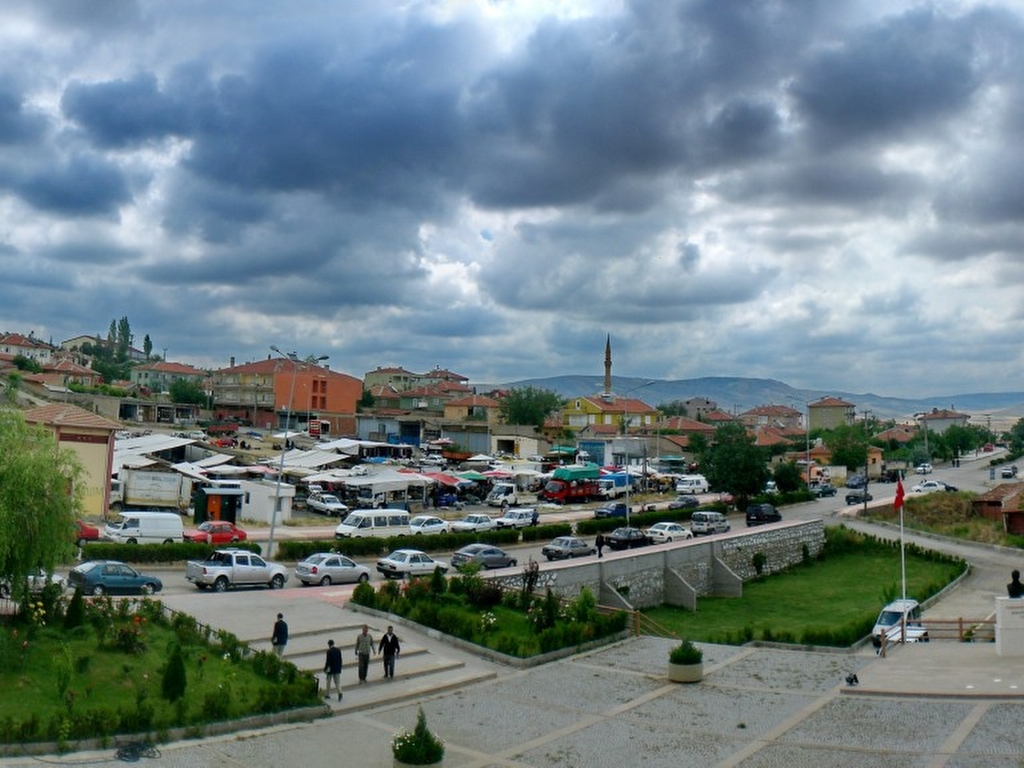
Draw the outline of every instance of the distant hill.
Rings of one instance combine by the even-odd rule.
[[[876,418],[910,419],[914,414],[938,408],[952,408],[972,415],[976,424],[978,414],[990,415],[999,421],[1024,416],[1024,392],[971,393],[914,399],[882,396],[877,394],[799,389],[773,379],[730,377],[704,377],[692,379],[654,380],[613,376],[612,387],[614,394],[638,398],[652,405],[703,396],[716,402],[723,411],[740,413],[756,406],[768,404],[786,405],[804,412],[807,403],[828,396],[838,397],[855,405],[859,416],[867,410]],[[522,380],[498,385],[503,388],[538,387],[553,391],[566,398],[574,396],[600,393],[603,387],[603,376],[566,375]]]

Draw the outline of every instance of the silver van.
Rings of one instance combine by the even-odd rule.
[[[340,524],[335,528],[335,537],[340,539],[354,537],[381,537],[404,536],[409,534],[410,515],[406,510],[382,508],[380,509],[358,509],[350,512]]]
[[[694,536],[728,532],[732,529],[729,522],[724,514],[714,511],[706,511],[700,510],[693,513],[691,519],[690,529]]]

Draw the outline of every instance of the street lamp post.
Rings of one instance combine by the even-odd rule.
[[[268,559],[274,556],[274,536],[277,517],[281,506],[281,489],[287,449],[295,386],[300,360],[295,352],[284,353],[276,345],[271,345],[270,350],[290,360],[293,368],[288,401],[284,434],[275,494],[275,501],[271,516],[266,555]],[[309,358],[313,363],[328,359],[327,355]]]
[[[626,400],[626,395],[656,383],[652,380],[649,380],[628,390],[623,393],[623,417],[624,451],[626,482],[625,500],[626,510],[626,521],[627,527],[630,527],[631,514],[629,497],[631,484],[631,476],[629,470],[628,431],[628,403]]]

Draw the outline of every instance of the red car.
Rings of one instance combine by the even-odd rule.
[[[100,536],[99,528],[87,523],[80,519],[76,520],[76,530],[75,537],[76,543],[79,547],[84,546],[87,541],[99,540]]]
[[[186,542],[204,543],[216,545],[235,543],[247,540],[247,535],[245,531],[236,527],[233,523],[221,521],[205,521],[197,529],[185,531],[183,537]]]

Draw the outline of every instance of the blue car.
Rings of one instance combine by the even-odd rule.
[[[67,582],[71,589],[81,589],[84,594],[98,596],[107,594],[112,595],[130,595],[135,594],[150,595],[162,590],[162,581],[155,576],[142,574],[123,562],[113,561],[88,561],[77,566],[70,571]]]

